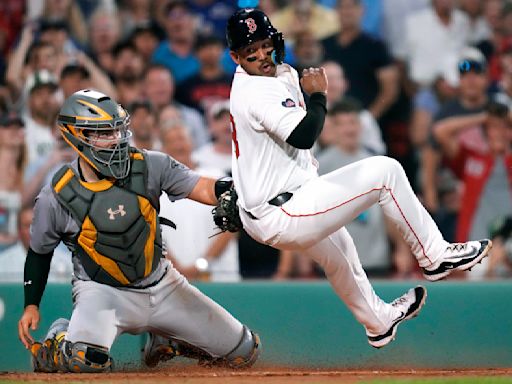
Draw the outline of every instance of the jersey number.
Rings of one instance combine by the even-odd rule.
[[[230,114],[231,129],[232,133],[232,138],[235,148],[235,154],[237,159],[238,159],[240,155],[239,146],[237,139],[236,126],[232,115]]]

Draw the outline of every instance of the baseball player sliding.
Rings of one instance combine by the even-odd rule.
[[[369,344],[377,348],[385,346],[395,338],[397,327],[401,322],[417,315],[424,304],[427,293],[423,286],[414,287],[391,303],[386,303],[376,295],[360,263],[354,243],[344,226],[374,204],[379,204],[387,217],[395,223],[410,246],[426,278],[431,281],[442,279],[455,270],[468,270],[486,256],[491,246],[490,240],[472,241],[460,244],[450,244],[446,242],[430,216],[416,197],[400,164],[391,158],[379,156],[366,159],[318,177],[316,163],[309,150],[321,132],[325,118],[327,81],[323,68],[306,68],[299,83],[297,71],[283,62],[284,46],[282,34],[275,29],[266,15],[258,9],[241,9],[230,17],[227,27],[227,38],[232,59],[238,64],[231,90],[231,103],[233,151],[232,168],[240,215],[245,230],[256,240],[280,249],[293,249],[302,251],[321,265],[334,290],[365,328]],[[301,87],[311,97],[307,110],[301,92]]]
[[[187,198],[212,206],[217,203],[217,196],[230,189],[232,183],[223,179],[217,180],[202,177],[167,155],[150,151],[139,151],[129,146],[129,117],[126,111],[107,95],[91,90],[82,90],[68,97],[60,111],[58,121],[64,139],[78,154],[80,158],[58,170],[51,184],[43,188],[36,201],[30,244],[25,265],[25,309],[18,326],[20,340],[32,353],[34,370],[45,372],[102,372],[112,370],[112,359],[109,352],[116,337],[123,333],[151,332],[142,357],[148,366],[155,366],[159,361],[182,355],[199,359],[208,364],[221,364],[236,368],[251,366],[259,355],[259,337],[221,307],[189,284],[163,256],[159,215],[159,196],[164,190],[172,200]],[[74,303],[71,320],[59,319],[53,323],[43,343],[35,342],[29,333],[38,327],[40,316],[38,307],[45,287],[53,251],[61,239],[73,253],[74,274],[72,291]]]

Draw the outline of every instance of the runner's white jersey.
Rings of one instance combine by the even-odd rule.
[[[235,185],[239,198],[239,206],[258,217],[263,216],[268,208],[268,201],[281,193],[295,190],[307,180],[317,175],[317,164],[310,151],[298,149],[288,144],[286,140],[306,114],[305,107],[296,70],[286,64],[278,65],[276,77],[250,76],[238,65],[232,85],[230,99],[230,107],[232,119],[233,146],[232,171]]]

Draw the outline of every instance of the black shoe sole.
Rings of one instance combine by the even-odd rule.
[[[416,301],[410,306],[408,311],[402,319],[396,320],[387,332],[381,335],[375,336],[368,336],[368,341],[371,346],[378,349],[385,346],[395,339],[398,326],[401,322],[411,319],[417,316],[424,305],[426,301],[427,295],[427,291],[425,287],[421,286],[415,287]]]
[[[423,274],[426,279],[432,282],[438,281],[444,279],[454,271],[464,271],[469,270],[482,261],[484,257],[488,256],[489,251],[492,247],[492,241],[488,240],[480,240],[481,247],[478,254],[472,259],[468,263],[468,259],[461,260],[457,263],[442,263],[435,271],[429,271],[423,268]],[[446,265],[455,265],[448,270]]]

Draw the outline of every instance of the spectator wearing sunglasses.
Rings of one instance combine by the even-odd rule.
[[[476,150],[484,148],[488,145],[481,128],[483,122],[482,113],[488,103],[488,93],[489,81],[486,60],[482,53],[475,48],[467,47],[462,52],[457,63],[452,66],[453,71],[445,76],[451,84],[458,86],[458,96],[442,105],[434,120],[433,125],[440,124],[447,121],[457,124],[463,124],[466,128],[457,134],[454,139]],[[439,179],[440,175],[445,173],[446,160],[435,137],[430,134],[430,138],[422,151],[422,166],[423,194],[426,200],[426,205],[436,219],[437,211],[442,211],[443,207],[439,205],[438,193]],[[456,241],[450,237],[450,227],[443,228],[438,221],[442,233],[451,241]]]
[[[512,215],[512,201],[510,197],[512,193],[512,126],[509,108],[505,105],[493,101],[488,104],[483,112],[477,114],[441,120],[434,127],[434,135],[441,147],[442,153],[449,161],[449,167],[464,184],[460,210],[456,228],[456,242],[463,242],[467,239],[480,234],[489,235],[489,229],[496,220],[504,215]],[[486,145],[476,146],[471,142],[462,140],[458,138],[466,131],[476,128],[480,128]],[[486,270],[486,260],[483,265],[476,268],[471,277],[483,277]]]

